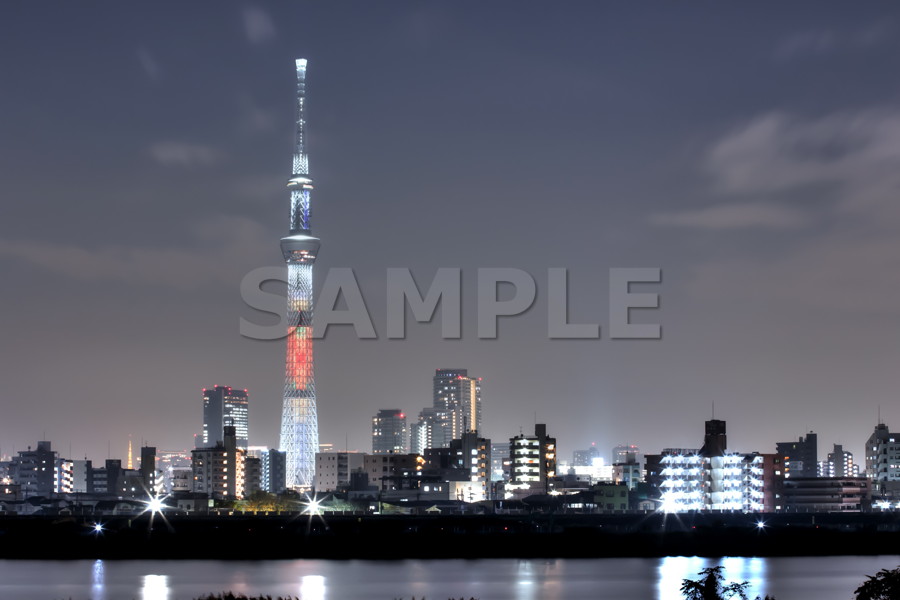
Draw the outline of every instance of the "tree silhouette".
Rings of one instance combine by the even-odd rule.
[[[892,570],[883,569],[873,576],[867,576],[868,580],[855,590],[856,600],[895,600],[900,598],[900,566]]]
[[[684,579],[681,588],[682,595],[688,600],[722,600],[736,596],[743,600],[748,600],[746,589],[750,582],[724,584],[723,567],[717,566],[703,569],[698,574],[702,576],[699,580]]]

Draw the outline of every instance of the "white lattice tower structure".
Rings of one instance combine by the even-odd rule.
[[[300,490],[313,488],[315,469],[315,455],[318,449],[318,423],[314,374],[312,322],[313,316],[313,267],[321,242],[310,234],[310,201],[313,188],[305,145],[305,95],[306,59],[297,59],[296,64],[297,82],[296,145],[293,157],[293,171],[287,185],[290,192],[290,235],[281,239],[281,249],[288,268],[286,367],[280,441],[280,449],[286,453],[286,483],[288,488]]]

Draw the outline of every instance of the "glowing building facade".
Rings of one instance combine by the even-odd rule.
[[[679,512],[695,510],[717,510],[751,512],[764,511],[764,457],[759,454],[748,454],[728,453],[722,456],[704,456],[697,452],[674,450],[664,450],[662,458],[662,509],[667,512]]]
[[[511,472],[510,483],[506,489],[525,489],[548,492],[551,486],[551,480],[556,477],[557,462],[556,453],[556,439],[547,435],[546,424],[535,424],[535,434],[530,436],[524,434],[510,439],[510,450]]]
[[[315,475],[315,456],[319,446],[316,396],[313,367],[313,267],[321,242],[310,234],[310,208],[312,184],[305,144],[305,82],[307,61],[299,58],[296,62],[297,86],[296,138],[292,175],[287,184],[290,195],[290,235],[281,239],[281,249],[288,268],[286,373],[283,398],[280,449],[286,453],[286,486],[293,489],[309,489],[313,487]]]
[[[743,454],[726,451],[727,446],[726,425],[724,421],[714,419],[705,422],[704,446],[699,450],[683,449],[665,449],[660,457],[661,481],[661,508],[666,512],[679,512],[697,510],[760,512],[766,510],[766,456],[758,453]]]

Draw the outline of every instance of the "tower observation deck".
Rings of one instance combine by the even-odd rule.
[[[319,239],[312,236],[310,229],[310,204],[313,187],[309,171],[305,126],[306,59],[296,59],[297,88],[296,135],[292,174],[287,183],[290,194],[290,226],[289,235],[281,239],[281,248],[288,269],[286,366],[280,438],[280,449],[286,453],[286,486],[292,489],[310,489],[314,484],[315,458],[319,441],[313,355],[312,321],[313,317],[313,267],[320,245]]]

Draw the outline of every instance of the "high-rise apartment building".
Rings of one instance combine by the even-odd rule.
[[[424,408],[410,428],[410,448],[412,452],[422,454],[429,448],[447,448],[452,440],[461,438],[462,434],[469,431],[480,432],[482,428],[481,389],[481,378],[470,377],[466,369],[437,369],[433,378],[433,391],[432,406]]]
[[[817,477],[836,478],[850,478],[859,476],[858,467],[854,462],[852,453],[843,449],[842,445],[834,444],[834,450],[827,455],[827,460],[819,462],[818,472]]]
[[[545,424],[536,424],[534,435],[520,435],[510,439],[510,449],[511,471],[510,481],[511,487],[520,486],[525,486],[534,491],[548,492],[550,480],[556,476],[557,457],[556,439],[547,435]]]
[[[382,409],[372,420],[372,454],[409,453],[409,435],[406,416],[400,409]]]
[[[510,449],[511,447],[509,441],[503,442],[493,442],[491,446],[492,481],[502,481],[509,480],[511,472]]]
[[[144,483],[145,493],[154,495],[162,493],[164,489],[164,484],[162,474],[157,470],[156,463],[156,447],[142,446],[140,449],[140,472]]]
[[[410,446],[411,452],[424,455],[426,449],[435,447],[434,441],[435,437],[434,435],[438,422],[438,415],[436,410],[432,407],[425,407],[420,413],[417,420],[410,428]],[[442,434],[439,439],[444,439]]]
[[[490,440],[480,437],[474,432],[464,432],[460,439],[452,440],[450,446],[451,459],[454,467],[463,471],[468,481],[473,484],[466,489],[466,497],[461,499],[469,502],[473,502],[491,499],[491,491],[492,449]]]
[[[805,437],[800,436],[798,442],[782,442],[776,444],[776,454],[781,461],[784,478],[797,477],[817,477],[818,470],[817,434],[811,431]]]
[[[877,496],[895,500],[900,499],[900,434],[892,434],[885,423],[878,423],[866,443],[866,455],[865,459],[866,477],[873,482],[874,492]]]
[[[58,453],[52,450],[50,441],[38,441],[36,449],[32,450],[30,445],[26,451],[20,451],[12,459],[9,466],[9,476],[13,483],[21,486],[21,491],[24,497],[37,496],[48,496],[58,490],[60,479],[56,471],[59,457]]]
[[[213,447],[197,448],[192,451],[193,491],[207,494],[210,498],[223,499],[241,499],[245,494],[244,466],[245,450],[237,447],[236,442],[236,431],[234,426],[225,426],[223,433],[224,441],[220,441]]]
[[[216,385],[213,389],[203,389],[203,420],[202,443],[203,447],[213,447],[219,442],[223,442],[222,435],[226,425],[234,427],[237,435],[237,446],[244,449],[248,448],[248,409],[249,401],[247,389],[236,389],[229,386],[222,386]]]
[[[247,457],[254,457],[259,459],[261,472],[259,487],[266,492],[279,494],[286,489],[286,453],[277,449],[260,446],[248,447]]]
[[[737,453],[727,451],[726,421],[713,419],[705,422],[704,444],[701,449],[664,449],[661,455],[647,456],[648,480],[652,486],[658,485],[662,509],[667,512],[676,512],[696,510],[737,510],[747,512],[758,512],[773,508],[774,496],[772,477],[774,472],[775,456],[756,453]]]

